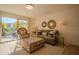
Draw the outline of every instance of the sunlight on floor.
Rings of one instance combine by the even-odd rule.
[[[11,54],[11,53],[14,49],[16,41],[12,41],[14,42],[9,42],[0,44],[0,54],[5,54],[3,55],[7,54]]]

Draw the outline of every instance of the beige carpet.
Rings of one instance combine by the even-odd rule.
[[[71,45],[67,46],[65,46],[64,49],[64,55],[79,55],[79,46]]]
[[[53,46],[46,44],[45,43],[45,47],[41,48],[40,49],[36,51],[31,54],[26,51],[27,50],[21,49],[11,54],[13,54],[16,55],[14,54],[19,55],[17,54],[22,55],[59,55],[63,54],[63,49],[64,51],[63,47]]]
[[[9,42],[0,44],[0,55],[64,55],[62,54],[67,55],[79,55],[79,47],[77,46],[71,46],[73,45],[68,46],[64,46],[64,47],[61,45],[54,46],[47,44],[45,44],[45,47],[41,48],[40,49],[36,51],[31,54],[26,51],[25,49],[21,48],[21,46],[18,46],[18,47],[14,53],[15,44],[16,46],[16,41],[11,41],[13,42]]]
[[[64,48],[60,46],[54,46],[47,44],[45,44],[45,47],[41,48],[40,49],[36,51],[31,54],[29,53],[24,49],[20,47],[17,48],[15,52],[14,53],[15,44],[16,46],[16,41],[11,41],[13,42],[9,42],[1,44],[0,45],[0,52],[1,56],[2,54],[6,55],[7,54],[12,55],[10,54],[15,55],[59,55],[63,54],[63,52]]]

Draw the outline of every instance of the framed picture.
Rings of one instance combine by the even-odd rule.
[[[48,23],[48,28],[53,29],[56,27],[56,22],[53,20],[49,20]]]
[[[47,25],[47,24],[44,20],[42,23],[42,27],[46,27]]]

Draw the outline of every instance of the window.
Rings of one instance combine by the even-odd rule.
[[[19,28],[23,27],[28,28],[28,21],[26,20],[19,20]]]

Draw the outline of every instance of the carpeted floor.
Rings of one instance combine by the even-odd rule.
[[[64,55],[79,55],[79,46],[71,45],[67,46],[65,46],[64,49]]]
[[[79,47],[77,46],[69,45],[71,46],[65,46],[63,47],[62,45],[58,45],[54,46],[47,44],[45,44],[45,47],[39,49],[31,54],[29,53],[24,49],[20,46],[19,45],[15,52],[14,53],[15,44],[16,46],[16,41],[11,41],[13,42],[9,42],[0,44],[0,55],[64,55],[62,54],[67,55],[79,55]]]
[[[54,46],[47,44],[45,44],[45,47],[39,49],[31,54],[29,53],[24,49],[20,47],[17,48],[15,52],[14,53],[15,44],[16,46],[16,41],[11,41],[13,42],[9,42],[1,44],[0,45],[0,54],[4,54],[5,56],[7,54],[12,55],[10,54],[15,55],[59,55],[63,54],[63,52],[64,48],[61,46]]]

